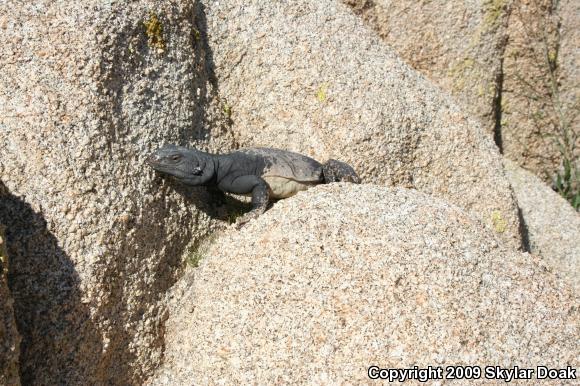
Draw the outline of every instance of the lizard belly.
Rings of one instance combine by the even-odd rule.
[[[305,190],[309,188],[318,184],[317,182],[302,182],[282,177],[274,176],[263,177],[270,189],[270,196],[273,198],[285,198],[290,197],[296,194],[297,192]]]

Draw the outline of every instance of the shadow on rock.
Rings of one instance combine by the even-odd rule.
[[[192,205],[213,219],[222,221],[233,222],[236,217],[251,210],[251,204],[237,199],[221,191],[216,187],[207,187],[203,186],[195,187],[188,186],[174,180],[171,177],[158,175],[154,178],[154,183],[157,184],[159,189],[174,190],[185,198],[188,205]]]
[[[207,20],[205,5],[200,2],[196,2],[194,6],[196,25],[200,35],[201,49],[204,56],[205,73],[207,74],[209,82],[212,84],[214,93],[217,95],[218,87],[218,80],[215,71],[215,65],[213,52],[209,44]]]
[[[91,320],[88,306],[82,303],[79,280],[74,264],[59,246],[56,238],[47,228],[47,224],[41,213],[36,212],[22,199],[10,193],[4,184],[0,181],[0,223],[6,225],[7,248],[11,261],[8,283],[14,299],[14,311],[18,330],[22,337],[20,362],[21,384],[81,384],[88,380],[95,378],[102,350],[102,343],[99,335]]]

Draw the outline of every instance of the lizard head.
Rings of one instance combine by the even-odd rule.
[[[187,185],[197,186],[205,184],[213,177],[214,171],[213,161],[211,155],[197,150],[171,145],[165,145],[150,155],[146,161],[153,169],[161,173],[169,175],[181,182]]]

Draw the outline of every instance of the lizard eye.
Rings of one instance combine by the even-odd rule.
[[[170,159],[173,161],[178,161],[181,157],[181,155],[179,154],[174,154],[170,156]]]

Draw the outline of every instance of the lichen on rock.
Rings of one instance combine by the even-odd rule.
[[[163,33],[163,25],[160,20],[158,16],[153,12],[151,12],[148,19],[145,21],[143,23],[148,40],[148,44],[152,47],[157,49],[162,53],[166,45],[164,40]]]

